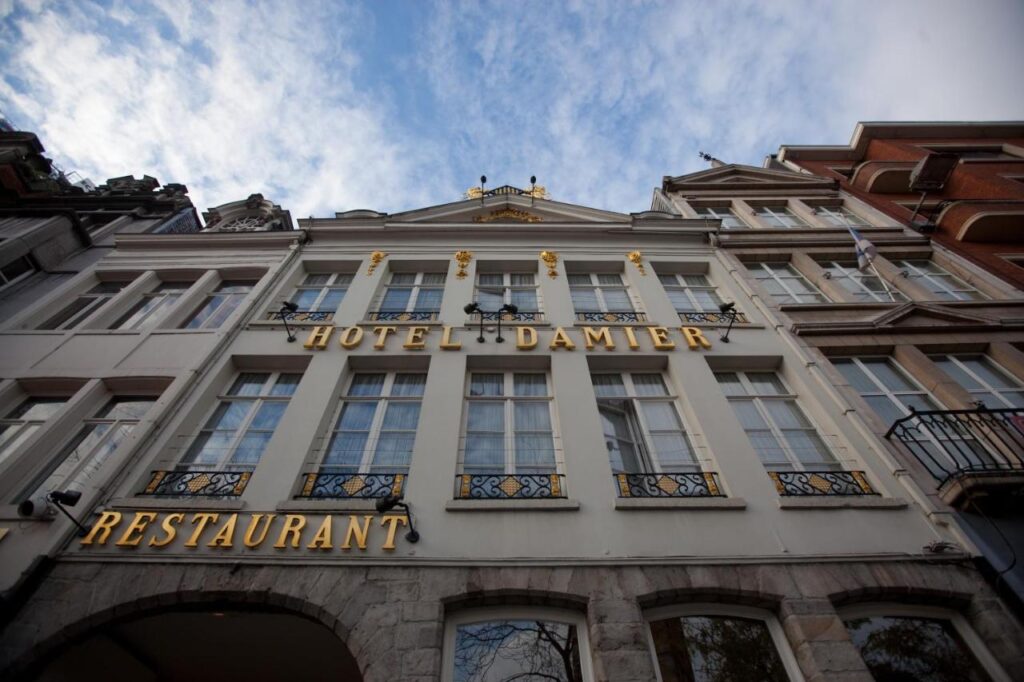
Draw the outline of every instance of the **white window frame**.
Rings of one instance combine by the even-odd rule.
[[[838,608],[837,612],[844,625],[846,620],[875,617],[902,617],[945,620],[949,622],[973,655],[985,673],[991,677],[993,682],[1013,682],[974,629],[960,613],[934,606],[905,604],[889,602],[870,602],[850,605]]]
[[[583,682],[594,682],[591,652],[585,616],[579,612],[548,607],[483,607],[460,610],[446,616],[443,643],[442,680],[452,680],[454,676],[454,662],[457,631],[458,626],[495,621],[524,620],[545,621],[571,625],[576,628],[576,634],[579,647],[581,677]]]
[[[572,272],[568,276],[588,276],[590,280],[590,285],[575,284],[569,283],[570,293],[570,301],[573,305],[574,313],[579,314],[591,312],[612,313],[640,313],[630,288],[622,274],[617,272],[604,272],[600,273],[590,272]],[[598,305],[598,310],[591,311],[583,310],[576,310],[575,305],[571,298],[571,292],[573,288],[587,288],[593,291]],[[609,310],[603,292],[604,288],[617,290],[622,288],[630,305],[630,310]],[[620,278],[621,286],[599,283],[598,275],[614,275]]]
[[[655,671],[657,682],[662,682],[653,633],[650,626],[651,622],[675,618],[704,616],[734,618],[760,621],[765,624],[785,671],[791,682],[804,682],[805,680],[781,624],[775,616],[769,611],[746,606],[717,603],[693,603],[654,608],[644,612],[644,619],[647,624],[646,633],[653,667]]]
[[[789,301],[783,301],[779,299],[779,295],[768,292],[769,296],[780,305],[806,305],[831,302],[829,298],[815,285],[811,282],[796,268],[790,262],[773,262],[759,261],[746,263],[745,264],[753,279],[758,282],[769,279],[775,282],[787,293],[783,294],[795,300]],[[796,292],[788,286],[787,279],[801,279],[812,292]],[[798,296],[809,296],[817,294],[822,300],[810,301],[800,301]],[[786,276],[780,276],[774,268],[782,267],[788,270]],[[757,277],[756,273],[766,273],[767,277]]]
[[[857,268],[855,263],[851,262],[830,260],[820,263],[829,279],[836,282],[851,296],[858,297],[858,292],[867,296],[867,299],[859,299],[863,302],[874,302],[893,303],[893,299],[883,292],[878,292],[871,289],[864,284],[863,280],[873,278],[882,282],[881,276],[871,273],[864,273]],[[883,282],[883,287],[891,291],[897,303],[910,300],[903,293],[893,286]],[[853,283],[854,289],[843,285],[842,282],[848,280]]]
[[[991,409],[1001,409],[1005,408],[1020,409],[1001,396],[1002,393],[1024,392],[1024,383],[1005,368],[988,356],[982,353],[943,353],[928,356],[933,362],[938,358],[951,360],[965,373],[983,386],[982,390],[961,387],[971,395],[992,394],[1001,401],[1001,405],[985,405]],[[982,362],[991,366],[996,372],[1001,373],[1011,381],[1016,383],[1017,387],[1001,388],[992,386],[961,361],[962,357],[980,358]]]
[[[944,268],[933,260],[919,259],[902,259],[894,261],[894,265],[902,270],[906,278],[911,281],[919,281],[921,286],[937,297],[945,293],[949,298],[938,298],[934,300],[951,301],[991,300],[988,295],[964,281],[960,277]],[[933,278],[932,274],[944,274],[960,285],[952,289],[946,282],[944,278]],[[941,271],[941,273],[930,273],[920,269],[920,264],[925,262]],[[972,292],[979,295],[976,297],[959,295],[965,292]],[[935,286],[929,286],[923,283],[925,280]],[[942,291],[933,291],[937,287]]]
[[[303,274],[303,281],[296,285],[288,301],[294,300],[301,290],[320,290],[311,307],[299,309],[306,312],[328,312],[333,313],[337,310],[320,310],[320,306],[332,290],[344,289],[345,293],[339,301],[339,307],[343,302],[354,281],[354,274],[349,272],[334,272],[308,271]],[[305,280],[314,275],[328,275],[329,279],[326,283],[318,285],[314,284],[305,284]],[[347,278],[347,282],[339,283],[339,278]]]
[[[15,455],[53,418],[53,414],[51,417],[43,420],[5,417],[0,418],[0,426],[6,427],[0,435],[0,468],[7,462],[16,459]],[[36,400],[55,399],[64,401],[54,414],[65,408],[73,396],[50,396],[28,395],[23,397],[4,414],[9,415],[29,401]]]
[[[803,229],[812,227],[805,219],[795,213],[792,209],[787,206],[763,205],[753,205],[755,214],[765,225],[765,229]]]
[[[121,330],[135,330],[152,328],[169,315],[171,311],[175,308],[194,282],[174,281],[162,281],[157,283],[155,287],[141,295],[126,312],[113,322],[110,329]],[[129,326],[125,324],[143,312],[146,302],[155,299],[162,299]],[[162,290],[166,287],[177,286],[182,288]]]
[[[479,292],[483,289],[496,289],[499,285],[481,285],[480,280],[481,276],[488,276],[501,275],[503,280],[501,285],[503,304],[512,304],[512,290],[533,290],[536,302],[536,310],[520,309],[519,313],[543,313],[542,300],[536,272],[525,271],[489,272],[482,272],[478,270],[474,290],[474,300],[479,302]],[[512,275],[528,275],[532,276],[534,280],[533,285],[512,285]],[[489,313],[494,311],[484,311]]]
[[[709,310],[702,307],[693,294],[693,290],[707,291],[722,301],[721,297],[718,293],[718,288],[710,279],[706,273],[665,273],[658,275],[659,282],[666,291],[681,291],[690,303],[690,308],[684,310],[674,306],[677,313],[696,312],[709,312],[720,313],[718,306]],[[686,282],[684,277],[704,277],[705,285],[694,285]],[[666,283],[662,278],[674,278],[675,284]],[[672,300],[669,295],[670,303]]]
[[[870,227],[871,223],[854,211],[853,211],[845,205],[816,205],[812,207],[815,216],[829,227]]]
[[[380,297],[377,312],[397,313],[404,312],[428,312],[439,314],[440,310],[440,302],[437,310],[417,310],[417,303],[422,289],[440,289],[444,291],[446,285],[447,275],[443,270],[416,272],[414,282],[410,284],[392,284],[395,275],[403,275],[414,274],[407,272],[391,272],[388,283],[384,287]],[[406,288],[411,289],[411,293],[404,309],[400,310],[384,309],[382,307],[387,297],[388,292],[392,286],[396,288]],[[444,279],[438,284],[423,284],[424,276],[441,274]]]
[[[86,291],[77,295],[71,302],[65,305],[58,311],[39,323],[36,329],[45,330],[69,330],[83,325],[95,313],[106,305],[117,296],[130,284],[132,280],[106,280],[96,282]],[[49,326],[45,326],[50,322],[62,316],[71,308],[83,300],[87,300],[81,308],[67,316],[62,322]],[[115,292],[93,292],[97,288],[110,284],[118,284],[122,286]]]
[[[691,207],[695,212],[699,218],[704,218],[717,219],[722,221],[721,230],[749,229],[750,227],[730,205],[703,205],[691,204]],[[739,225],[726,225],[727,221],[735,221]]]

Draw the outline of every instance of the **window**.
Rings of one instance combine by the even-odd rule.
[[[512,304],[517,306],[520,314],[535,314],[539,312],[536,278],[535,273],[478,273],[477,280],[476,300],[484,312],[491,313],[495,312],[505,304]]]
[[[0,420],[0,465],[4,462],[67,402],[67,398],[60,397],[46,398],[39,397],[26,399]]]
[[[28,277],[36,271],[36,267],[30,258],[26,256],[17,259],[0,268],[0,291]]]
[[[597,312],[634,312],[634,308],[626,287],[620,274],[613,273],[609,274],[568,274],[568,281],[574,309],[577,314]]]
[[[722,229],[741,229],[749,227],[742,221],[730,207],[726,206],[692,206],[699,217],[711,219],[717,219],[721,220]]]
[[[112,299],[126,286],[128,282],[107,281],[109,282],[101,282],[85,293],[80,295],[76,299],[57,314],[39,325],[38,329],[50,330],[74,328]]]
[[[807,469],[839,470],[839,466],[815,428],[797,404],[796,396],[790,392],[776,372],[715,372],[716,378],[764,466],[770,471],[785,471]]]
[[[223,282],[214,293],[210,295],[202,305],[182,327],[188,329],[214,329],[220,327],[232,312],[236,310],[242,301],[255,285],[251,282]]]
[[[346,293],[353,279],[353,275],[344,273],[309,273],[296,290],[290,301],[295,303],[300,311],[311,312],[336,312]]]
[[[749,263],[747,267],[751,274],[772,296],[780,304],[829,302],[830,300],[788,263]]]
[[[466,402],[465,433],[463,451],[463,471],[468,474],[547,474],[556,472],[556,459],[547,376],[543,373],[489,373],[473,372],[470,376]]]
[[[389,314],[415,312],[428,314],[433,320],[440,311],[446,275],[442,272],[426,273],[392,273],[390,281],[386,287],[380,307],[380,313]]]
[[[700,470],[690,443],[675,405],[675,397],[671,395],[661,373],[634,373],[614,374],[596,373],[591,375],[613,473],[681,472]]]
[[[189,283],[176,282],[161,284],[154,290],[143,295],[143,298],[113,325],[113,329],[138,329],[153,326],[159,319],[163,317],[191,285]]]
[[[250,470],[257,465],[302,376],[296,373],[244,372],[239,375],[220,399],[219,404],[187,451],[180,464],[181,469],[207,469]]]
[[[755,680],[767,682],[788,682],[792,679],[801,679],[796,662],[786,643],[781,627],[771,615],[754,609],[715,604],[689,606],[684,609],[660,609],[654,612],[649,623],[661,681],[666,682],[732,682],[742,680]]]
[[[789,209],[785,207],[773,206],[762,206],[756,208],[756,214],[768,228],[799,228],[810,227],[803,219],[796,215]]]
[[[907,278],[923,286],[932,292],[937,300],[983,300],[989,297],[929,260],[901,260],[894,263],[898,267],[903,269]]]
[[[832,280],[837,283],[850,293],[856,300],[864,302],[882,302],[907,301],[907,297],[898,290],[884,282],[877,275],[860,271],[855,262],[840,261],[831,261],[821,264]]]
[[[941,355],[930,357],[934,362],[960,385],[970,393],[973,399],[982,403],[990,409],[1007,408],[1024,408],[1024,385],[990,359],[981,355]]]
[[[846,227],[850,226],[857,227],[870,225],[867,221],[856,214],[845,206],[816,206],[814,209],[815,215],[827,225],[838,227]]]
[[[334,473],[407,473],[412,453],[426,380],[426,373],[355,373],[352,378],[335,423],[320,471]]]
[[[81,491],[88,482],[132,431],[142,417],[156,401],[154,397],[124,397],[118,396],[109,401],[91,418],[85,420],[83,427],[55,460],[52,466],[39,477],[16,501],[39,495],[44,495],[56,489]]]
[[[702,311],[719,312],[719,307],[722,303],[722,299],[718,295],[715,287],[711,284],[706,275],[700,274],[665,274],[658,277],[677,312],[698,312]]]

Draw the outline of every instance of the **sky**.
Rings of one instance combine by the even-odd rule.
[[[58,166],[99,183],[110,177],[149,174],[164,183],[185,183],[199,211],[259,193],[300,217],[364,208],[392,213],[457,200],[485,174],[491,187],[507,183],[524,188],[534,174],[556,200],[624,212],[646,210],[661,179],[706,168],[697,153],[707,151],[723,161],[758,165],[781,144],[847,144],[858,120],[1024,120],[1024,0],[808,0],[661,2],[596,1],[441,2],[381,0],[371,2],[121,1],[0,0],[0,108],[19,129],[35,131]]]

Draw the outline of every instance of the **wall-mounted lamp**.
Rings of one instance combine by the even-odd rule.
[[[502,315],[506,313],[512,315],[516,315],[518,312],[518,307],[513,304],[504,304],[497,312],[497,336],[494,340],[499,343],[504,342],[501,332],[501,327]]]
[[[289,328],[287,320],[287,315],[296,313],[298,309],[298,305],[293,302],[287,301],[283,303],[279,312],[279,316],[285,326],[288,342],[294,342],[296,338]]]
[[[52,491],[44,496],[39,496],[22,501],[18,506],[18,512],[20,516],[34,518],[44,518],[51,513],[49,507],[53,505],[73,522],[78,529],[78,534],[82,537],[88,535],[89,529],[81,523],[68,512],[64,505],[72,507],[76,506],[82,495],[80,491],[69,490],[65,491]]]
[[[738,315],[737,311],[735,311],[735,302],[721,303],[719,309],[721,314],[729,317],[729,324],[724,334],[720,334],[720,341],[728,343],[729,341],[729,335]]]
[[[485,338],[483,333],[484,327],[484,317],[490,313],[481,309],[478,302],[472,302],[464,306],[464,311],[467,315],[476,314],[480,315],[478,342],[485,342]],[[502,314],[516,315],[518,312],[518,307],[513,304],[504,304],[494,313],[497,320],[497,334],[495,341],[499,343],[504,342],[501,331]]]
[[[467,315],[471,315],[475,313],[479,313],[480,317],[479,332],[477,341],[481,343],[485,341],[485,337],[483,335],[483,326],[484,322],[483,317],[483,312],[477,302],[472,302],[464,306],[464,311]]]
[[[420,535],[414,528],[412,515],[408,504],[402,501],[402,495],[388,495],[388,496],[378,499],[376,503],[376,510],[382,514],[392,510],[396,507],[402,508],[405,512],[409,530],[405,537],[408,542],[415,543],[420,539]]]

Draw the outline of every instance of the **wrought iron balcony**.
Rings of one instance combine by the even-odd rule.
[[[966,410],[940,410],[918,411],[893,423],[884,437],[900,442],[939,482],[939,489],[954,487],[958,488],[947,501],[952,502],[967,488],[987,480],[989,484],[1011,483],[1019,486],[1024,480],[1024,408],[991,409],[981,408]]]
[[[455,495],[457,499],[515,499],[564,498],[563,476],[559,474],[458,474],[456,478],[456,490]]]
[[[712,472],[686,472],[684,473],[618,473],[614,475],[619,497],[718,497],[723,496],[717,481],[717,474]]]
[[[487,312],[474,314],[472,318],[479,319],[482,317],[483,321],[496,321],[500,318],[503,322],[539,322],[543,321],[543,313],[539,312],[520,311],[516,313],[509,313]]]
[[[284,319],[290,322],[302,323],[303,322],[328,322],[333,320],[334,313],[326,311],[319,311],[297,310],[294,312],[285,311],[281,312],[271,311],[266,314],[266,319],[272,321]]]
[[[609,322],[636,323],[645,322],[647,318],[645,314],[641,312],[629,311],[614,311],[610,312],[598,311],[576,311],[576,317],[577,321],[590,322]]]
[[[382,321],[397,321],[401,322],[410,321],[435,321],[438,317],[440,311],[410,311],[379,310],[369,312],[367,316],[369,320]]]
[[[250,471],[154,471],[151,479],[142,494],[154,496],[210,497],[228,497],[241,495],[251,476]]]
[[[743,312],[734,312],[726,313],[707,311],[679,311],[678,314],[681,321],[690,324],[720,324],[725,325],[730,322],[730,318],[735,315],[735,323],[745,324],[749,321]]]
[[[785,496],[827,496],[860,495],[877,495],[878,493],[871,488],[862,471],[769,471],[768,474],[775,484],[779,494]]]
[[[305,479],[302,490],[297,497],[318,499],[331,498],[377,498],[402,494],[406,477],[405,473],[344,473],[312,472],[304,475]]]

